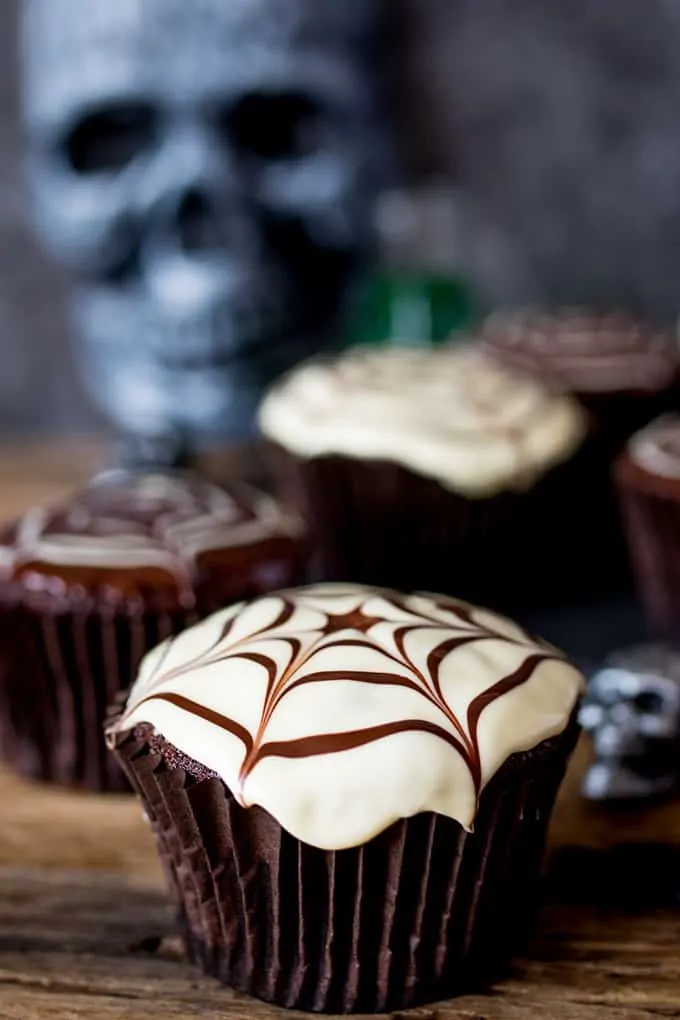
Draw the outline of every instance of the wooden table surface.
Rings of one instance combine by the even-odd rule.
[[[226,990],[201,976],[184,961],[163,888],[151,836],[134,799],[66,793],[32,785],[0,771],[0,1020],[139,1020],[245,1018],[263,1020],[290,1015]],[[413,1016],[425,1020],[553,1020],[635,1020],[680,1016],[680,803],[663,805],[639,815],[606,814],[584,804],[577,791],[588,750],[581,744],[562,790],[551,830],[546,902],[529,950],[515,962],[508,977],[487,992],[414,1011]],[[96,467],[102,454],[97,444],[78,443],[49,448],[22,447],[0,452],[0,516],[5,517],[34,502],[68,490]]]

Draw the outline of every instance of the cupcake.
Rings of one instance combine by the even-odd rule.
[[[271,445],[290,496],[306,518],[315,540],[323,580],[352,580],[406,589],[442,590],[496,605],[521,600],[530,589],[545,595],[545,585],[535,584],[529,568],[547,561],[571,530],[558,524],[566,515],[566,498],[574,498],[569,483],[572,462],[587,433],[586,415],[572,398],[549,392],[540,382],[506,369],[468,345],[433,349],[351,349],[335,359],[310,362],[294,370],[268,393],[260,410],[260,428]],[[545,519],[554,521],[548,534]]]
[[[593,594],[630,588],[632,582],[629,560],[611,475],[611,464],[632,434],[678,402],[678,342],[673,332],[652,326],[625,312],[598,315],[581,310],[567,309],[554,314],[528,310],[490,316],[478,333],[481,349],[507,367],[526,372],[557,391],[573,394],[589,413],[593,426],[581,464],[584,471],[574,485],[580,496],[583,519],[574,523],[573,531],[589,537],[588,563],[589,589]],[[579,549],[573,549],[572,561],[581,567]]]
[[[654,632],[677,643],[680,639],[680,415],[670,413],[659,418],[633,437],[616,462],[615,475],[624,522],[639,589],[649,622]]]
[[[393,1011],[457,993],[494,976],[520,944],[531,917],[549,813],[577,735],[576,712],[584,678],[554,648],[533,639],[507,619],[451,598],[345,585],[325,585],[277,593],[221,612],[148,654],[126,703],[107,726],[108,740],[141,799],[154,831],[192,959],[224,983],[281,1006],[325,1012]]]
[[[124,707],[108,724],[108,739],[151,821],[192,959],[223,982],[282,1006],[324,1012],[362,1012],[401,1009],[453,994],[494,976],[520,944],[533,908],[546,825],[577,732],[576,705],[584,680],[556,650],[536,641],[509,620],[450,598],[401,594],[354,585],[321,585],[266,597],[221,612],[157,648],[146,659]]]
[[[632,434],[662,412],[677,403],[679,358],[677,339],[673,332],[650,325],[624,312],[599,315],[582,310],[566,310],[553,314],[528,309],[491,316],[481,327],[479,335],[482,348],[504,364],[538,377],[549,386],[575,395],[592,414],[602,435],[614,449],[619,449]]]
[[[0,742],[4,757],[26,776],[100,790],[124,788],[123,777],[106,751],[101,732],[106,708],[117,692],[131,684],[143,654],[160,641],[223,606],[301,580],[299,528],[270,498],[239,484],[227,492],[189,474],[141,474],[112,471],[60,505],[30,510],[22,519],[0,530]]]

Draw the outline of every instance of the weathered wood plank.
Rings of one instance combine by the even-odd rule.
[[[46,789],[0,771],[0,1020],[193,1020],[284,1020],[292,1015],[252,1001],[203,978],[184,960],[163,885],[151,834],[133,797],[102,797]],[[485,994],[410,1012],[413,1020],[639,1020],[680,1016],[680,913],[668,908],[680,904],[680,851],[680,807],[672,803],[639,813],[607,813],[584,804],[577,791],[588,750],[580,746],[560,795],[550,835],[553,867],[548,889],[551,898],[528,952],[514,964],[511,974]],[[101,460],[101,446],[87,444],[50,449],[0,451],[0,519],[80,484]],[[615,859],[601,856],[619,843],[648,844],[648,856]],[[669,847],[667,857],[656,855],[655,843]]]
[[[0,1018],[12,1020],[131,1017],[144,1020],[161,1016],[272,1020],[275,1011],[223,989],[202,978],[184,962],[165,897],[151,834],[133,797],[96,797],[49,789],[0,773]],[[680,914],[665,911],[606,909],[588,902],[587,871],[613,843],[611,829],[601,814],[585,807],[578,796],[578,780],[585,752],[581,749],[560,797],[551,837],[555,873],[561,877],[549,887],[559,900],[547,909],[527,957],[515,964],[512,975],[485,996],[468,997],[418,1013],[426,1020],[512,1020],[539,1016],[559,1020],[621,1020],[680,1015]],[[662,836],[680,845],[680,811],[672,805],[648,813],[643,825],[619,816],[618,832],[656,842]],[[569,857],[565,847],[592,847],[591,857]],[[630,889],[641,889],[649,875],[632,874]],[[585,903],[569,902],[573,890],[580,894],[582,884]]]
[[[36,868],[108,871],[132,874],[160,885],[161,876],[151,833],[143,818],[140,806],[132,796],[100,796],[56,790],[22,780],[0,770],[0,867],[22,866]]]
[[[197,1017],[207,1020],[243,1020],[257,1016],[274,1020],[296,1020],[301,1015],[277,1010],[269,1010],[258,1013],[251,1012],[246,1003],[241,1003],[239,1008],[226,1011],[218,1005],[209,1006],[195,1002],[175,1006],[164,1000],[146,1006],[133,1000],[92,995],[73,996],[46,991],[38,996],[20,992],[5,1004],[0,988],[0,1016],[5,1020],[120,1020],[158,1020],[163,1017],[178,1020],[192,1020]],[[474,997],[443,1008],[436,1007],[422,1015],[424,1020],[530,1020],[534,1017],[544,1020],[648,1020],[661,1016],[677,1016],[677,1013],[662,1014],[636,1009],[623,1009],[604,1007],[588,1007],[588,1012],[579,1004],[555,1002],[542,1007],[529,1008],[524,1002],[509,1002],[500,999]]]
[[[64,1020],[68,1017],[214,1017],[271,1019],[277,1011],[230,992],[201,977],[183,961],[166,898],[152,886],[120,876],[5,870],[0,871],[0,1017],[52,1017]],[[642,915],[602,910],[595,906],[552,906],[545,910],[529,953],[514,966],[511,976],[494,987],[489,995],[464,997],[416,1015],[452,1020],[475,1017],[502,1018],[554,1016],[556,1020],[680,1016],[680,915],[663,911]]]

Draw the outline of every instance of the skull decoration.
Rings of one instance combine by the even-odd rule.
[[[654,644],[653,646],[641,646],[612,655],[600,670],[592,676],[580,714],[581,724],[591,737],[595,760],[584,777],[583,792],[588,799],[600,801],[637,800],[672,792],[680,780],[680,652]]]
[[[296,361],[330,342],[332,323],[353,268],[369,243],[372,203],[388,161],[381,133],[374,50],[381,0],[46,0],[25,0],[23,33],[24,103],[35,223],[49,247],[76,273],[75,323],[82,342],[83,369],[92,395],[125,434],[138,438],[138,448],[175,435],[192,444],[215,434],[236,438],[248,434],[260,388]]]

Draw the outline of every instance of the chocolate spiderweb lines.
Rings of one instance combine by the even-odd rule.
[[[479,721],[485,708],[529,680],[541,663],[562,658],[547,647],[537,652],[536,645],[528,635],[508,636],[475,619],[472,607],[452,601],[435,602],[436,608],[453,616],[451,622],[413,609],[396,594],[380,592],[379,596],[415,619],[411,622],[399,622],[392,635],[395,653],[368,636],[375,624],[396,621],[364,614],[362,606],[346,614],[326,613],[326,624],[303,632],[314,636],[308,647],[299,637],[275,633],[293,618],[297,606],[290,597],[279,595],[282,605],[274,620],[223,649],[234,627],[236,615],[229,619],[209,648],[188,662],[160,676],[158,666],[152,675],[150,689],[134,709],[150,701],[165,701],[232,734],[244,745],[244,759],[238,775],[241,786],[259,762],[267,758],[304,758],[355,749],[402,732],[425,732],[444,741],[461,755],[471,774],[477,798],[481,792],[482,771],[478,737]],[[267,727],[284,697],[303,686],[337,681],[399,687],[412,690],[441,712],[449,728],[424,719],[409,718],[355,730],[316,734],[283,741],[265,741]],[[238,722],[183,695],[156,689],[169,681],[186,675],[196,668],[239,661],[248,661],[263,669],[267,680],[260,721],[254,736]],[[474,698],[468,708],[465,728],[445,698],[441,681],[441,666],[450,654],[467,645],[486,640],[506,642],[533,652],[511,673]],[[320,669],[299,676],[300,670],[309,665],[316,654],[330,648],[366,649],[385,660],[386,669]],[[425,671],[420,670],[405,647],[409,635],[422,630],[444,632],[446,636],[428,652]],[[265,638],[289,647],[283,667],[262,650],[254,650],[252,644]],[[457,623],[471,629],[452,634]],[[394,670],[395,665],[408,671],[408,676]],[[350,631],[352,636],[340,637]]]
[[[227,621],[216,638],[208,648],[180,666],[174,668],[158,677],[160,669],[173,643],[173,639],[169,640],[167,649],[159,659],[147,681],[147,688],[152,690],[155,685],[154,681],[165,683],[172,679],[185,675],[195,668],[203,668],[209,665],[216,664],[236,655],[225,656],[221,653],[215,654],[220,645],[228,639],[236,621],[236,611]],[[274,630],[282,626],[289,621],[293,614],[295,608],[290,602],[284,602],[284,606],[273,623],[265,625],[259,630],[247,635],[234,644],[231,648],[237,648],[241,645],[252,641],[265,634],[267,630]],[[151,700],[147,697],[144,701]]]
[[[169,703],[218,727],[230,733],[236,737],[243,743],[247,754],[253,742],[253,738],[247,729],[231,718],[213,710],[181,695],[170,692],[161,692],[154,696],[153,700],[159,700]]]

